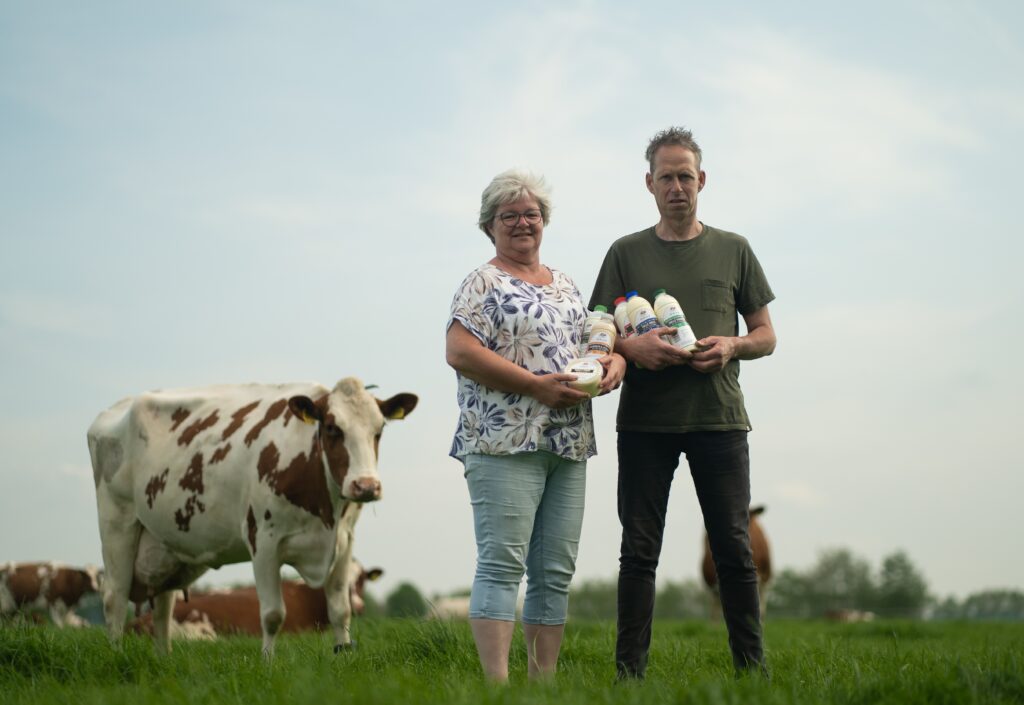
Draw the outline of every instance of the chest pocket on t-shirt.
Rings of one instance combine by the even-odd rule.
[[[728,313],[734,310],[735,305],[732,287],[727,282],[711,279],[704,279],[702,282],[702,307],[704,310],[724,313]]]

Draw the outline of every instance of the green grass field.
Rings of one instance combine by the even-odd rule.
[[[319,634],[280,638],[274,663],[263,663],[256,638],[230,638],[215,642],[178,642],[168,658],[157,658],[148,639],[128,636],[122,649],[112,649],[101,629],[71,630],[16,625],[0,626],[0,704],[56,703],[149,705],[159,703],[315,703],[550,703],[554,705],[596,705],[604,703],[972,703],[1024,703],[1024,623],[943,623],[888,622],[848,625],[807,622],[769,621],[765,634],[773,680],[733,679],[723,627],[694,622],[657,622],[647,681],[641,684],[613,685],[613,625],[609,623],[569,623],[558,678],[547,684],[528,684],[521,634],[514,645],[510,687],[489,687],[481,678],[468,624],[369,619],[356,622],[357,651],[336,656],[331,651],[330,636]]]

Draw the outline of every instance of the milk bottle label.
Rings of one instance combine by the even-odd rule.
[[[634,326],[637,335],[641,335],[657,328],[661,326],[652,309],[646,306],[635,309]]]
[[[601,356],[610,354],[614,344],[613,336],[606,329],[593,329],[586,347],[586,356]]]
[[[661,319],[664,325],[677,328],[688,325],[681,307],[673,303],[669,303],[662,308],[661,315]]]

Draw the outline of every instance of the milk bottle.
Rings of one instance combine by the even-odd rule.
[[[617,298],[614,302],[615,307],[613,316],[620,336],[625,339],[631,337],[636,333],[629,319],[627,308],[627,301],[625,295]]]
[[[603,306],[597,306],[592,317],[590,333],[583,352],[583,357],[600,357],[610,354],[614,346],[616,337],[616,329],[613,316],[605,311]]]
[[[691,352],[697,349],[696,338],[694,332],[687,322],[682,309],[677,300],[663,289],[659,289],[654,292],[654,301],[653,308],[658,320],[662,325],[676,328],[676,334],[669,341],[675,346]]]
[[[585,319],[579,348],[580,356],[584,355],[591,335],[591,331],[594,321],[598,319],[598,314],[602,312],[607,312],[607,308],[602,305],[597,305],[591,313]]]
[[[585,323],[584,337],[585,341],[582,347],[581,356],[571,361],[564,369],[564,373],[576,375],[576,379],[568,383],[570,387],[584,392],[593,397],[599,393],[599,386],[604,374],[604,370],[598,359],[610,353],[614,347],[616,336],[616,330],[613,316],[607,312],[606,307],[598,305]]]
[[[636,335],[641,335],[662,326],[661,325],[649,301],[638,295],[636,291],[626,292],[628,317],[634,329]]]

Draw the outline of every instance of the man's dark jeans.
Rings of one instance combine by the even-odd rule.
[[[619,677],[644,677],[652,633],[656,570],[662,545],[670,487],[681,455],[685,452],[703,516],[719,580],[721,602],[736,671],[763,669],[763,651],[756,569],[753,562],[749,538],[750,476],[746,430],[676,433],[618,432],[618,513],[623,528],[620,560],[616,660]]]

